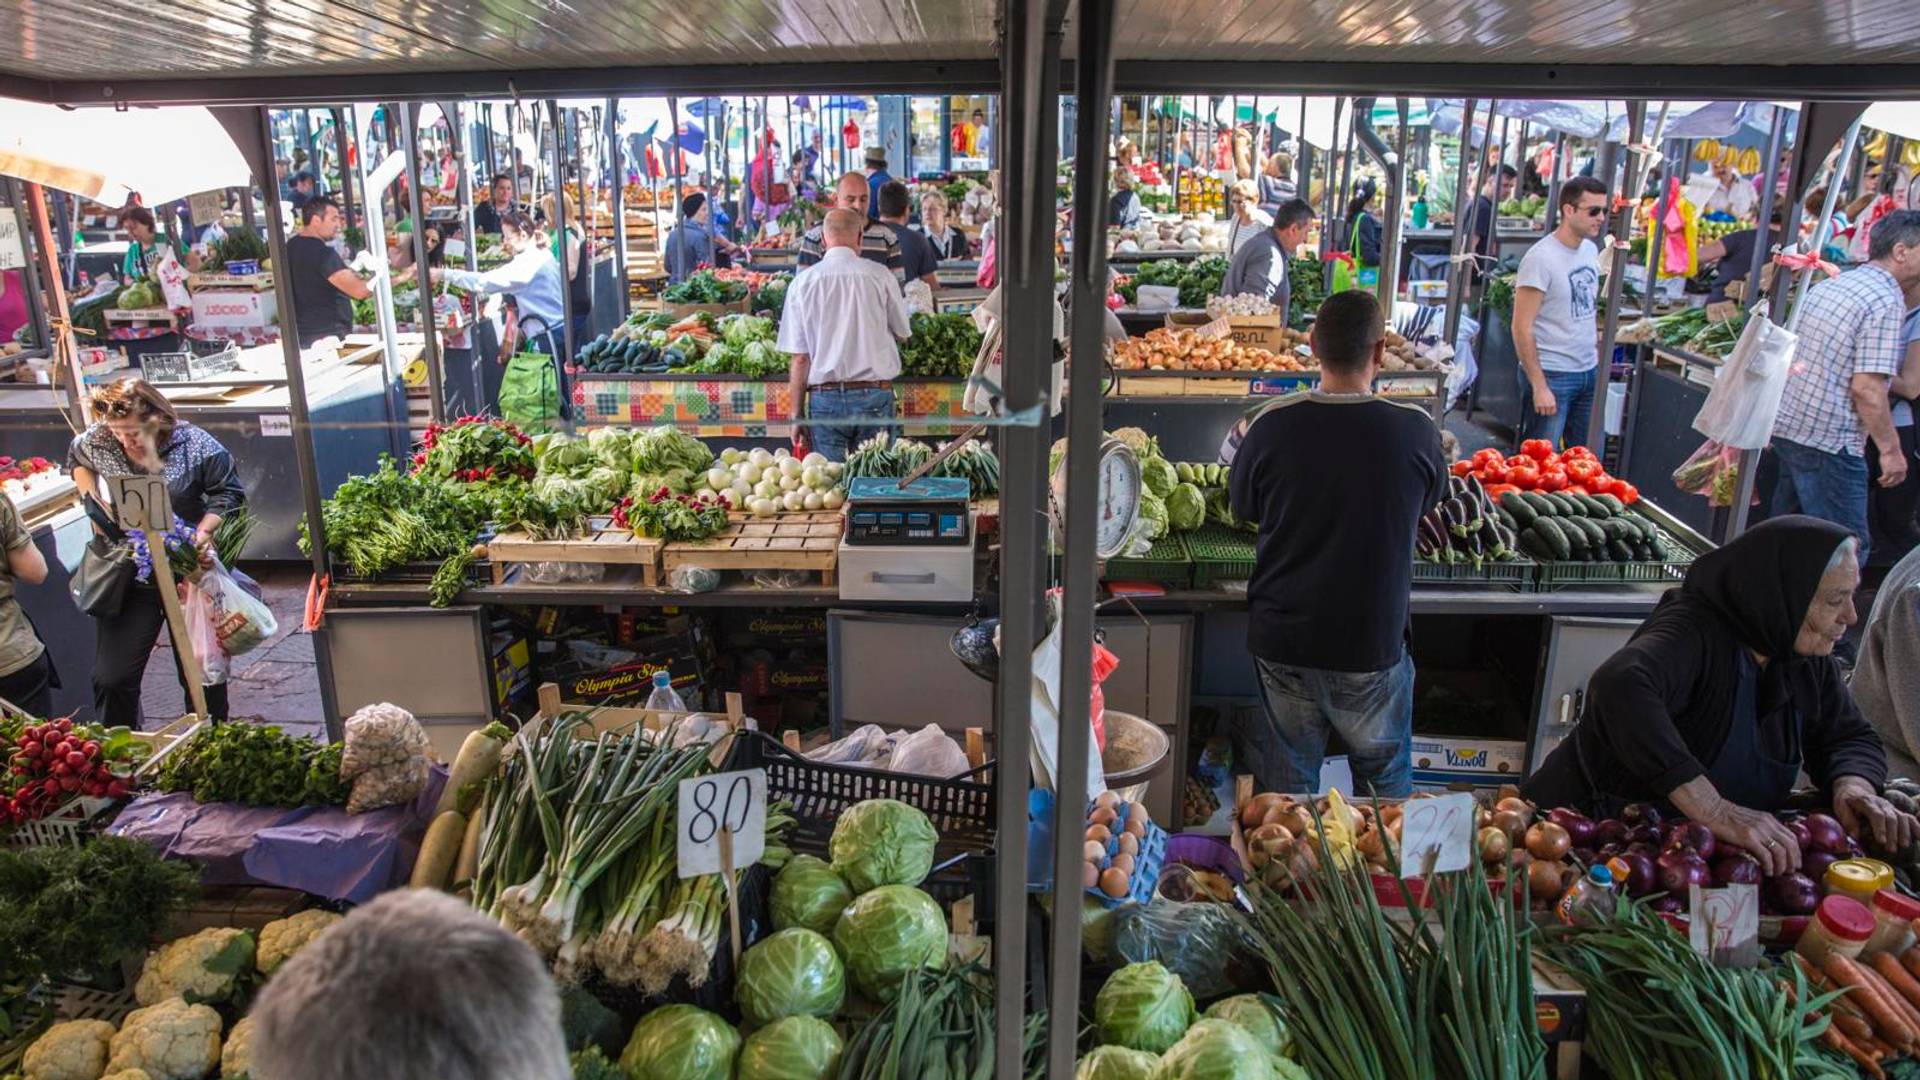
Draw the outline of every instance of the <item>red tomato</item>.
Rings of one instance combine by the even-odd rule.
[[[1473,467],[1477,470],[1491,464],[1503,463],[1505,459],[1503,454],[1497,448],[1484,448],[1474,453],[1471,459]]]
[[[1497,503],[1501,496],[1508,492],[1520,490],[1517,486],[1509,483],[1495,483],[1485,485],[1485,489],[1490,499]]]
[[[1604,474],[1599,462],[1589,459],[1575,458],[1565,462],[1565,470],[1572,484],[1589,485],[1597,478]]]
[[[1555,453],[1553,445],[1550,441],[1539,439],[1532,439],[1523,441],[1520,447],[1521,454],[1538,462],[1545,463],[1554,459]]]
[[[1545,492],[1553,492],[1558,491],[1566,487],[1568,480],[1565,470],[1555,466],[1541,471],[1536,489]]]
[[[1507,482],[1510,475],[1509,463],[1503,462],[1487,466],[1477,474],[1479,479],[1486,484],[1503,484]]]
[[[1559,456],[1564,461],[1584,460],[1591,461],[1597,460],[1595,453],[1589,448],[1585,446],[1575,446],[1569,448]]]
[[[1584,487],[1577,484],[1569,484],[1560,490],[1562,494],[1569,494],[1588,495],[1591,493]]]
[[[1455,461],[1450,468],[1452,475],[1459,477],[1466,477],[1472,473],[1474,467],[1472,461]]]
[[[1521,490],[1534,490],[1538,485],[1540,478],[1540,471],[1529,463],[1515,465],[1508,471],[1507,482]]]
[[[1623,480],[1616,480],[1611,493],[1623,503],[1630,505],[1638,501],[1640,497],[1636,487],[1632,484]]]

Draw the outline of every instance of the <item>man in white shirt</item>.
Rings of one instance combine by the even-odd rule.
[[[900,373],[899,343],[911,335],[908,313],[896,278],[885,266],[861,257],[860,249],[867,219],[853,210],[837,209],[827,215],[821,227],[823,252],[820,261],[800,272],[789,288],[779,330],[778,349],[791,355],[789,394],[796,421],[803,417],[816,421],[814,425],[795,424],[794,451],[816,450],[832,461],[843,461],[849,449],[887,427],[859,421],[886,420],[897,415],[892,382]]]
[[[1515,442],[1545,438],[1558,448],[1585,444],[1596,388],[1598,342],[1595,318],[1600,283],[1599,250],[1594,240],[1605,230],[1608,200],[1605,186],[1591,177],[1573,177],[1559,187],[1559,227],[1527,251],[1516,275],[1512,332],[1523,375],[1520,425]]]

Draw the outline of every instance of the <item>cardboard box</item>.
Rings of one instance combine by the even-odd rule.
[[[531,644],[525,636],[511,633],[496,633],[490,639],[490,660],[496,706],[504,710],[513,698],[531,689],[533,670]]]
[[[1461,786],[1492,788],[1507,783],[1518,783],[1525,773],[1525,741],[1494,739],[1467,739],[1421,735],[1416,732],[1411,741],[1413,783],[1418,788],[1434,789]]]
[[[746,612],[726,612],[721,615],[720,639],[723,646],[735,649],[781,649],[810,646],[823,648],[826,640],[827,622],[825,613],[795,610],[767,610]]]
[[[564,700],[599,705],[643,705],[652,691],[654,673],[664,670],[670,673],[672,686],[690,708],[701,708],[702,670],[690,639],[680,635],[664,635],[636,643],[632,649],[622,649],[581,641],[565,642],[565,649],[542,672],[543,681],[558,684]]]
[[[718,316],[737,313],[749,313],[751,295],[729,304],[665,304],[663,309],[677,321],[700,312],[708,312]]]
[[[1262,348],[1272,352],[1281,352],[1284,342],[1282,335],[1283,317],[1279,312],[1266,315],[1228,315],[1229,337],[1241,346]]]
[[[277,301],[275,292],[220,289],[199,291],[192,294],[193,321],[198,326],[210,329],[261,329],[277,324]]]

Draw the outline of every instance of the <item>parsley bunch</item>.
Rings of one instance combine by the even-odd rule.
[[[167,792],[189,791],[197,802],[227,802],[250,806],[342,805],[346,801],[349,785],[340,778],[341,744],[324,745],[312,739],[288,735],[279,727],[239,722],[202,727],[189,744],[170,755],[160,769],[154,787]]]

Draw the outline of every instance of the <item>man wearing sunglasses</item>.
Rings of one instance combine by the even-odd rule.
[[[1595,316],[1600,284],[1598,238],[1606,228],[1607,192],[1604,184],[1590,177],[1574,177],[1564,182],[1559,189],[1559,225],[1553,233],[1536,243],[1523,258],[1516,277],[1512,332],[1524,374],[1519,431],[1515,440],[1547,439],[1558,447],[1584,444],[1595,392],[1598,348]]]

